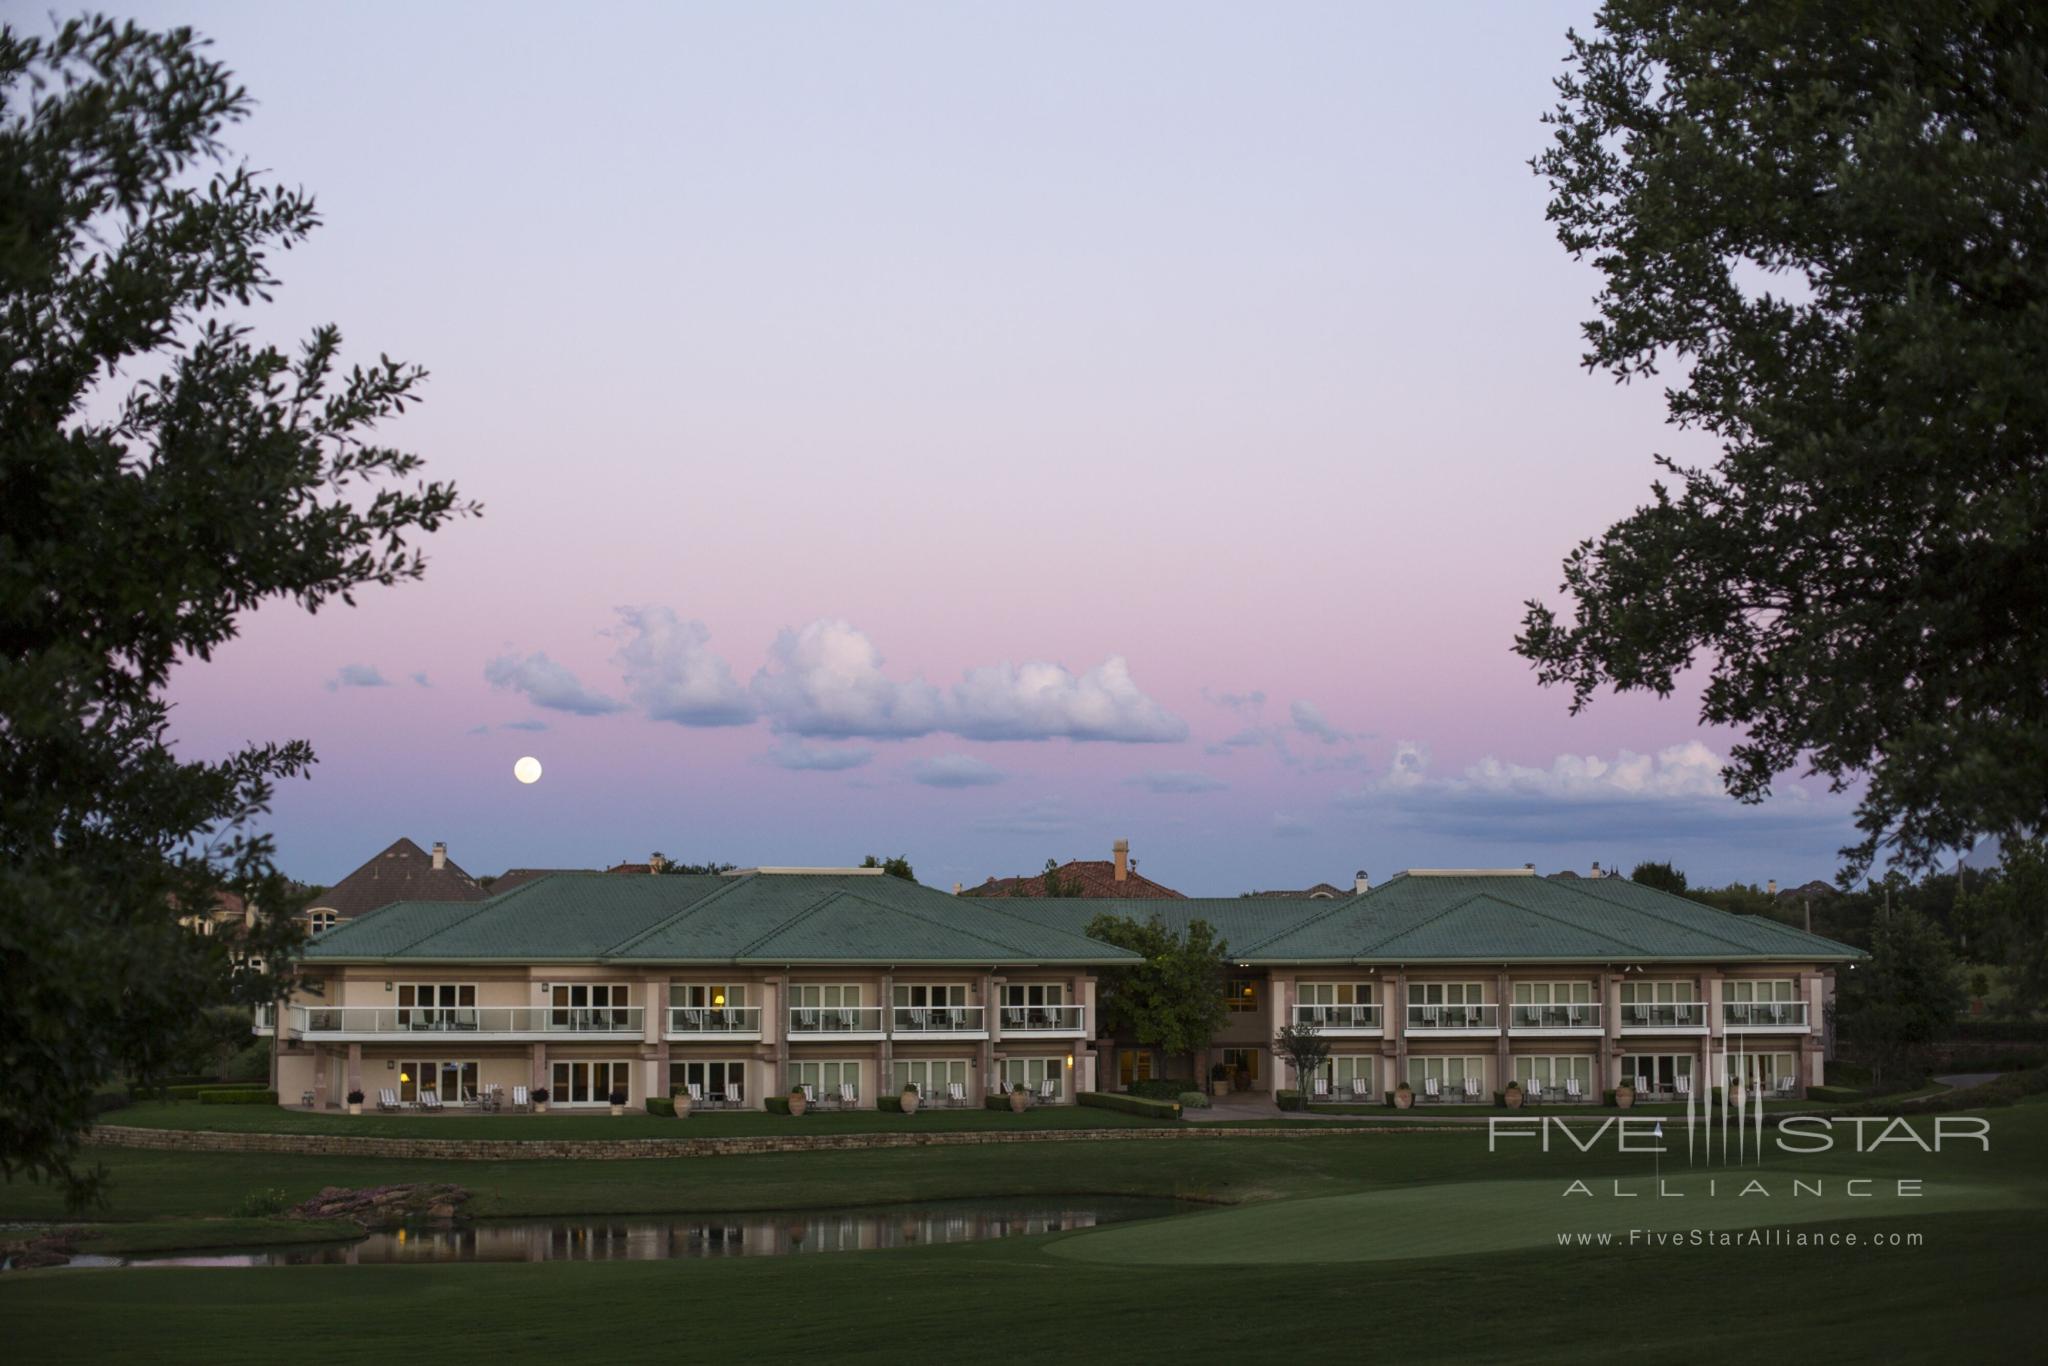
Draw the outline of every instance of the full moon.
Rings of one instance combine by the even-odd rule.
[[[537,782],[542,775],[542,766],[538,760],[531,756],[525,756],[516,761],[514,768],[515,777],[523,784],[531,784]]]

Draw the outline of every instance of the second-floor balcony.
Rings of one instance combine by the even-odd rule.
[[[1314,1024],[1324,1033],[1335,1035],[1377,1035],[1383,1033],[1382,1007],[1377,1004],[1298,1004],[1293,1007],[1293,1022],[1298,1025]]]
[[[1701,1002],[1623,1002],[1620,1006],[1619,1024],[1622,1032],[1641,1031],[1690,1032],[1704,1033],[1707,1022],[1706,1005]]]
[[[893,1036],[899,1038],[962,1039],[981,1039],[987,1037],[986,1007],[954,1004],[937,1006],[898,1006],[893,1009],[890,1028]]]
[[[513,1039],[546,1039],[566,1036],[641,1037],[644,1011],[641,1007],[340,1007],[293,1005],[286,1010],[285,1032],[293,1037],[350,1041],[371,1041],[423,1036]]]
[[[1086,1037],[1086,1009],[1080,1005],[1026,1005],[1004,1004],[998,1010],[998,1027],[1000,1035]]]
[[[1774,1001],[1770,1002],[1724,1002],[1722,1007],[1723,1025],[1729,1032],[1809,1032],[1807,1003],[1803,1001]]]
[[[1412,1004],[1407,1007],[1405,1029],[1412,1034],[1431,1034],[1445,1036],[1498,1035],[1500,1026],[1500,1013],[1498,1004]]]
[[[1550,1003],[1516,1004],[1510,1007],[1509,1033],[1541,1036],[1549,1035],[1596,1034],[1602,1031],[1602,1009],[1599,1003]]]
[[[791,1038],[831,1038],[853,1040],[874,1040],[884,1037],[884,1012],[882,1006],[792,1006],[787,1013],[787,1030]]]
[[[667,1034],[670,1039],[687,1039],[701,1037],[728,1039],[759,1039],[762,1035],[762,1007],[733,1006],[711,1007],[671,1006],[668,1011]]]

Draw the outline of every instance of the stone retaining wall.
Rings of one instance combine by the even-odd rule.
[[[1054,1142],[1095,1142],[1275,1138],[1300,1139],[1369,1133],[1466,1132],[1470,1129],[1410,1125],[1373,1127],[1220,1129],[1188,1128],[1071,1129],[723,1137],[719,1138],[526,1140],[439,1138],[402,1138],[355,1135],[205,1131],[104,1125],[92,1129],[88,1142],[111,1147],[176,1151],[285,1153],[303,1155],[460,1160],[621,1160]]]

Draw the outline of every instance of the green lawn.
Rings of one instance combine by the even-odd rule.
[[[892,1132],[1150,1127],[1174,1122],[1084,1106],[1039,1106],[1019,1114],[982,1108],[936,1109],[909,1115],[872,1110],[812,1111],[799,1118],[757,1111],[699,1112],[684,1120],[632,1111],[615,1118],[607,1113],[483,1114],[454,1112],[437,1115],[319,1112],[272,1106],[145,1102],[103,1115],[103,1123],[126,1126],[226,1131],[518,1140],[668,1138]]]
[[[106,1233],[164,1244],[174,1223],[231,1213],[246,1190],[410,1180],[460,1180],[485,1214],[701,1212],[990,1195],[1133,1194],[1227,1202],[1229,1208],[1068,1234],[882,1252],[699,1262],[36,1272],[0,1275],[0,1314],[13,1358],[38,1361],[271,1362],[290,1350],[348,1363],[420,1355],[425,1323],[436,1362],[606,1359],[629,1362],[711,1354],[751,1359],[1147,1362],[1213,1352],[1254,1360],[1599,1361],[1767,1352],[1794,1361],[2030,1360],[2041,1283],[2034,1253],[2048,1228],[2048,1102],[1990,1111],[1995,1150],[1927,1154],[1905,1145],[1693,1172],[1675,1149],[1661,1171],[1685,1199],[1654,1199],[1649,1156],[1513,1145],[1489,1154],[1486,1134],[1353,1134],[1310,1140],[1058,1144],[619,1162],[413,1162],[109,1151],[114,1219],[150,1221]],[[1558,1233],[1757,1227],[1858,1239],[1836,1247],[1557,1246]],[[47,1191],[0,1186],[0,1219],[48,1219],[59,1213]],[[1850,1198],[1840,1185],[1848,1177],[1925,1182],[1920,1198]],[[1769,1196],[1707,1198],[1697,1185],[1709,1178],[1774,1187]],[[1620,1305],[1644,1306],[1655,1331],[1612,1332]],[[1879,1246],[1871,1234],[1920,1235],[1920,1247]],[[1824,1184],[1819,1198],[1791,1195],[1792,1175]],[[1596,1194],[1566,1196],[1574,1179]]]

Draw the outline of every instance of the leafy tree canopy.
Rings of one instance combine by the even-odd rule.
[[[663,875],[717,875],[732,871],[738,866],[729,862],[708,861],[700,863],[688,863],[663,860],[657,872]],[[663,858],[657,851],[654,858]]]
[[[881,868],[886,875],[897,877],[914,883],[916,879],[907,855],[881,858],[869,853],[860,866],[864,868]]]
[[[1684,873],[1668,862],[1643,862],[1635,865],[1628,876],[1630,881],[1674,894],[1685,894],[1688,887],[1688,881]]]
[[[1910,909],[1892,909],[1873,925],[1871,959],[1837,976],[1836,1024],[1840,1038],[1868,1056],[1876,1084],[1904,1081],[1913,1076],[1920,1051],[1947,1033],[1964,1001],[1948,940],[1922,916]]]
[[[1107,914],[1092,918],[1085,932],[1091,937],[1142,955],[1144,963],[1099,969],[1098,1001],[1104,1035],[1128,1036],[1169,1053],[1190,1054],[1206,1046],[1225,1021],[1224,976],[1227,947],[1206,920],[1191,921],[1185,934],[1175,934],[1157,914],[1144,921]]]
[[[416,480],[420,459],[376,442],[375,428],[414,401],[424,372],[390,360],[344,370],[338,331],[319,327],[290,355],[256,341],[245,318],[275,287],[269,256],[302,241],[319,223],[312,199],[230,163],[220,135],[249,111],[250,99],[187,29],[158,33],[94,18],[65,23],[46,39],[0,27],[0,515],[0,1053],[0,1172],[60,1182],[74,1204],[94,1197],[99,1175],[79,1166],[79,1143],[99,1087],[162,1075],[210,1009],[277,997],[299,936],[288,913],[298,904],[254,826],[279,779],[305,773],[315,757],[304,741],[256,744],[215,761],[181,759],[166,742],[165,682],[176,662],[210,659],[251,609],[281,598],[312,612],[365,588],[419,578],[425,565],[411,538],[474,510],[449,485]],[[179,928],[177,907],[209,906],[218,888],[240,893],[267,914],[245,934],[209,937]]]
[[[2007,967],[2006,995],[2000,1005],[2021,1015],[2048,1007],[2048,851],[2039,840],[2011,841],[2002,846],[1998,876],[1981,879],[1959,893],[1954,914],[1959,927],[1982,957]]]
[[[1602,687],[1670,694],[1694,663],[1709,661],[1700,720],[1742,731],[1723,779],[1739,800],[1762,801],[1777,776],[1801,767],[1841,789],[1864,782],[1845,879],[1862,874],[1881,850],[1915,868],[1978,838],[2048,828],[2048,384],[2048,28],[2039,5],[2013,0],[1946,5],[1890,0],[1852,5],[1691,5],[1669,0],[1608,0],[1589,35],[1572,34],[1549,146],[1533,163],[1554,192],[1548,213],[1563,244],[1602,273],[1585,364],[1626,381],[1672,369],[1665,388],[1671,420],[1719,443],[1711,467],[1657,458],[1667,475],[1641,509],[1574,549],[1563,565],[1570,619],[1532,600],[1515,647],[1582,709]]]

